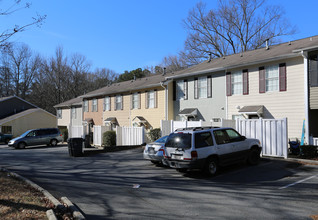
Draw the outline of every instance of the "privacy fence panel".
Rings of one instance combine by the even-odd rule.
[[[103,142],[103,133],[107,131],[108,129],[109,131],[108,127],[104,126],[94,126],[93,138],[93,142],[95,146],[102,146]]]
[[[69,138],[84,138],[85,134],[85,126],[72,126],[69,133]]]
[[[142,127],[116,127],[116,145],[119,146],[138,145],[145,143],[146,137],[145,138],[146,133],[144,128]]]
[[[288,145],[287,118],[282,119],[237,119],[236,124],[236,130],[243,135],[249,138],[256,138],[260,140],[263,148],[262,151],[262,155],[266,156],[281,157],[287,158],[288,154]]]

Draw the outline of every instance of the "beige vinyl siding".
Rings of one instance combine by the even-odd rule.
[[[57,120],[57,125],[60,126],[64,126],[69,127],[70,121],[70,109],[68,108],[63,108],[62,111],[62,118],[58,119]]]
[[[310,109],[318,109],[318,87],[310,87]]]
[[[26,131],[31,129],[44,128],[53,128],[57,127],[57,121],[55,116],[49,113],[42,110],[37,111],[29,114],[3,124],[1,125],[4,126],[12,126],[12,133],[14,137],[16,137],[22,134]]]
[[[115,110],[115,96],[111,95],[111,111],[107,111],[103,112],[103,116],[104,120],[110,117],[116,117],[120,127],[121,126],[132,126],[132,120],[137,116],[141,116],[145,118],[153,128],[160,128],[160,120],[164,120],[165,116],[165,90],[161,87],[156,87],[158,88],[153,88],[145,90],[133,91],[135,92],[140,92],[141,101],[140,99],[141,109],[131,109],[131,93],[124,93],[122,99],[123,97],[123,110]],[[146,108],[146,91],[150,91],[156,89],[157,89],[157,108]]]
[[[288,117],[288,138],[301,137],[302,126],[305,115],[304,85],[303,59],[301,56],[300,58],[294,58],[286,60],[282,60],[270,63],[266,63],[258,65],[241,68],[244,69],[248,68],[249,74],[249,95],[234,95],[227,97],[228,107],[228,119],[232,119],[232,115],[238,115],[238,106],[242,107],[250,105],[264,105],[265,108],[263,117],[268,119],[273,118],[281,118]],[[277,65],[281,63],[286,63],[287,81],[287,91],[283,92],[276,91],[274,92],[268,92],[261,94],[259,92],[259,67],[262,66]]]

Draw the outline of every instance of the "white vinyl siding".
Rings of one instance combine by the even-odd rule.
[[[265,68],[265,78],[266,88],[266,92],[271,91],[278,91],[279,89],[279,76],[278,65],[273,65]]]

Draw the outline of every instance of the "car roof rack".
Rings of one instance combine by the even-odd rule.
[[[193,131],[206,130],[216,128],[220,128],[218,127],[209,126],[205,126],[203,127],[194,127],[180,128],[179,128],[174,131],[182,131],[189,130]]]

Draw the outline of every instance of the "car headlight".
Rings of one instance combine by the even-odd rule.
[[[11,140],[7,143],[10,144],[14,144],[15,141],[13,140]]]

